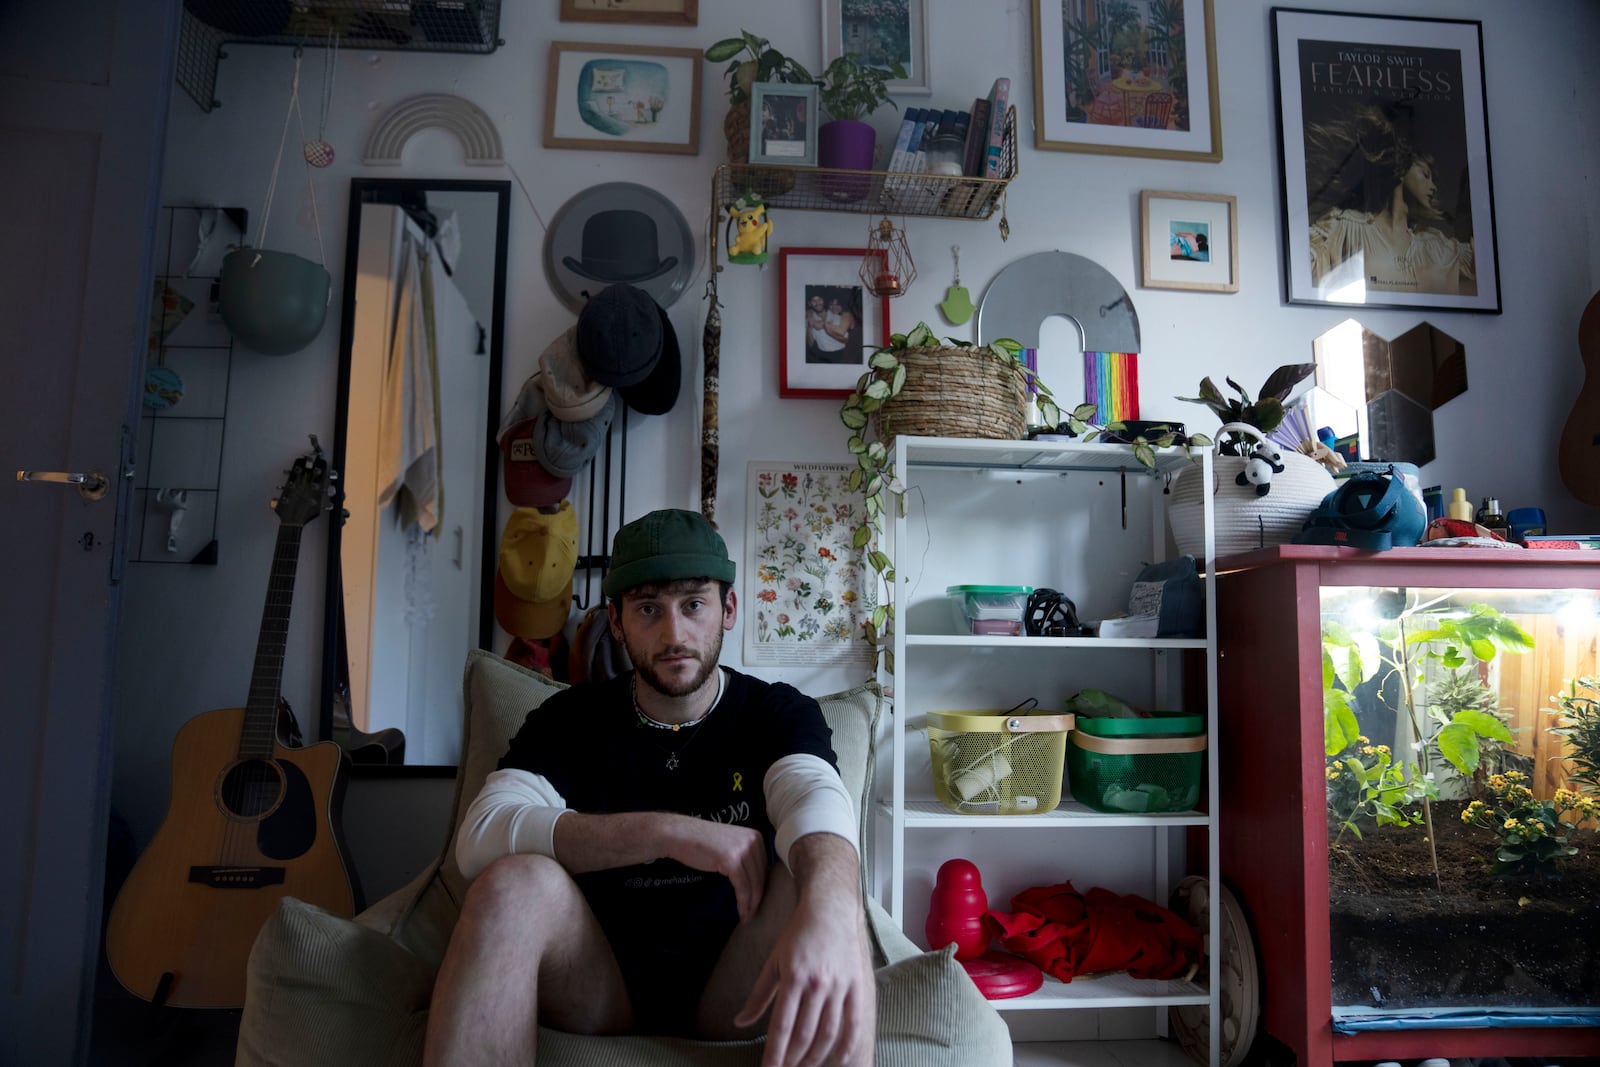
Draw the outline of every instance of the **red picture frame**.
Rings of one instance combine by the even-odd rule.
[[[882,250],[839,248],[786,248],[779,250],[778,338],[780,396],[784,398],[845,398],[867,368],[867,360],[876,349],[890,343],[889,298],[874,296],[862,282],[859,273],[864,258],[872,253],[887,262]]]

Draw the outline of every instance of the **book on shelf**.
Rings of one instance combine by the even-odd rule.
[[[1002,149],[1008,105],[1010,82],[1009,77],[997,77],[994,82],[988,98],[990,103],[988,150],[985,165],[984,176],[990,178],[1001,178]]]
[[[985,170],[989,132],[989,102],[987,98],[981,97],[974,100],[967,131],[963,160],[963,175],[982,178]]]
[[[921,117],[923,108],[907,108],[904,114],[889,161],[885,169],[892,172],[904,170],[907,162],[907,151],[911,138],[912,130]]]

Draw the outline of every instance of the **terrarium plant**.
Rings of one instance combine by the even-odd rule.
[[[1559,861],[1578,854],[1579,848],[1571,842],[1582,825],[1600,816],[1600,800],[1568,789],[1557,789],[1552,800],[1538,800],[1526,784],[1527,776],[1517,771],[1493,776],[1488,783],[1495,797],[1490,801],[1473,800],[1461,813],[1462,822],[1490,831],[1498,841],[1490,873],[1559,877]]]
[[[1203,404],[1216,414],[1222,424],[1235,423],[1249,424],[1266,436],[1284,420],[1285,402],[1299,383],[1316,371],[1315,363],[1281,365],[1270,374],[1253,400],[1246,389],[1230,377],[1224,381],[1238,396],[1226,397],[1209,376],[1202,379],[1198,396],[1176,398],[1183,401]],[[1242,456],[1249,453],[1255,442],[1246,436],[1230,432],[1220,439],[1220,452],[1225,455]]]
[[[849,489],[862,492],[868,521],[854,532],[853,548],[863,552],[865,561],[887,586],[896,581],[893,562],[880,546],[889,507],[901,507],[905,486],[896,478],[888,446],[876,429],[883,408],[905,389],[908,371],[899,354],[940,343],[930,326],[920,322],[910,333],[892,335],[889,344],[875,351],[868,360],[868,368],[840,408],[840,418],[850,433],[846,446],[858,463],[849,480]],[[1034,392],[1041,415],[1052,425],[1061,417],[1048,386],[1020,362],[1021,343],[1005,337],[982,347],[954,338],[947,338],[947,345],[1018,367]],[[886,669],[894,670],[892,651],[888,650],[893,629],[894,608],[892,603],[878,603],[866,624],[866,637],[873,646],[886,651]]]
[[[1590,792],[1600,793],[1600,695],[1600,677],[1581,677],[1569,682],[1567,692],[1557,696],[1557,708],[1547,710],[1558,717],[1557,724],[1549,732],[1563,738],[1566,744],[1566,757],[1576,768],[1569,777]]]
[[[1515,621],[1485,604],[1473,604],[1464,612],[1439,610],[1434,602],[1411,606],[1403,594],[1388,593],[1379,610],[1390,617],[1372,629],[1353,629],[1328,619],[1322,632],[1325,754],[1333,760],[1361,744],[1362,731],[1356,712],[1357,690],[1377,680],[1373,688],[1380,698],[1390,680],[1396,682],[1396,712],[1408,726],[1415,758],[1412,790],[1421,801],[1431,847],[1433,841],[1431,800],[1438,796],[1437,788],[1429,789],[1445,763],[1470,784],[1487,748],[1514,745],[1515,739],[1503,719],[1476,699],[1466,703],[1448,698],[1452,686],[1457,698],[1463,695],[1456,672],[1473,664],[1492,661],[1501,652],[1525,653],[1533,648],[1533,638]],[[1446,686],[1435,692],[1427,681],[1430,663],[1445,671]],[[1329,790],[1330,805],[1336,802],[1337,790]]]

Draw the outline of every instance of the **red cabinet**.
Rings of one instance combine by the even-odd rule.
[[[1411,548],[1373,554],[1335,547],[1287,545],[1217,560],[1220,820],[1227,829],[1220,842],[1221,868],[1251,918],[1261,957],[1262,1028],[1293,1049],[1301,1067],[1323,1067],[1335,1061],[1500,1055],[1549,1056],[1600,1055],[1600,1028],[1442,1029],[1334,1034],[1331,1000],[1327,823],[1321,668],[1321,602],[1326,587],[1546,590],[1552,603],[1572,589],[1591,599],[1600,587],[1600,552]]]

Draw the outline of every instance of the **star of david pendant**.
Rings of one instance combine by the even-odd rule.
[[[665,764],[666,769],[670,771],[676,769],[679,764],[679,761],[675,752],[669,755],[669,756]]]

